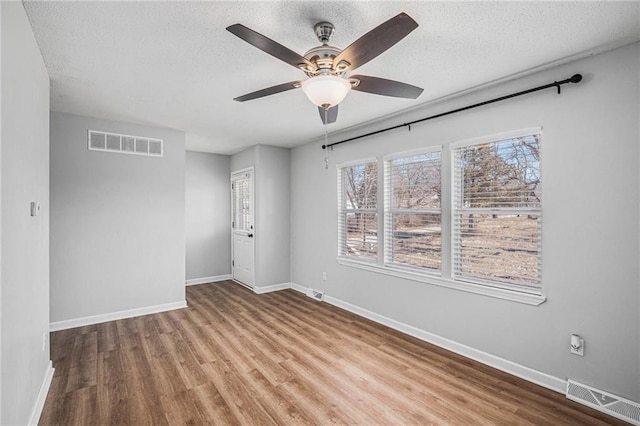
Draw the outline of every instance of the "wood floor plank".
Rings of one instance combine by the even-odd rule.
[[[211,381],[221,394],[227,405],[240,423],[247,424],[276,425],[278,421],[272,417],[259,403],[260,398],[256,396],[256,390],[250,386],[246,386],[246,380],[240,372],[234,371],[228,367],[225,362],[217,364],[209,363],[203,365],[203,369],[209,374]]]
[[[302,407],[297,403],[297,398],[291,398],[283,389],[281,385],[275,385],[270,381],[258,370],[254,370],[248,373],[251,382],[256,391],[261,397],[262,404],[272,418],[277,419],[281,423],[284,418],[285,423],[302,424],[313,424],[312,419]]]
[[[589,425],[624,424],[616,419],[568,400],[564,396],[335,307],[314,300],[292,290],[260,295],[230,281],[187,287],[188,308],[55,332],[51,335],[51,351],[55,373],[40,421],[41,425],[157,425],[192,424],[249,425],[401,424],[482,425]]]
[[[78,361],[69,367],[67,386],[65,392],[71,392],[75,390],[82,389],[96,384],[97,344],[97,332],[92,332],[84,334],[80,334],[76,336],[73,346],[73,351]]]
[[[90,386],[71,391],[66,393],[64,403],[74,408],[68,411],[70,415],[69,424],[96,424],[97,416],[99,413],[96,404],[97,391],[96,386]]]
[[[211,381],[206,383],[188,391],[201,413],[208,423],[213,424],[228,425],[237,424],[238,421],[222,396]]]
[[[102,353],[118,349],[120,343],[118,337],[117,325],[115,321],[110,321],[110,322],[99,324],[98,331],[98,352]]]
[[[205,374],[201,369],[199,363],[185,341],[179,333],[170,333],[160,336],[163,342],[171,355],[165,358],[172,362],[183,384],[183,388],[190,389],[205,383],[209,380]]]
[[[314,363],[309,363],[303,356],[283,362],[283,366],[289,370],[305,384],[310,389],[316,392],[320,392],[324,399],[339,407],[341,411],[345,413],[345,418],[350,418],[356,420],[352,423],[365,424],[373,418],[378,419],[378,422],[390,422],[390,419],[395,418],[395,413],[389,409],[387,404],[381,405],[378,401],[373,399],[370,393],[355,381],[346,380],[347,376],[336,368],[325,370]]]

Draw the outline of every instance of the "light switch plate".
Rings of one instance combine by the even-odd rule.
[[[38,202],[32,201],[30,207],[31,216],[38,216],[40,209],[40,203]]]

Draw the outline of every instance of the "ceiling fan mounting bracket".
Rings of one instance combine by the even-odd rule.
[[[314,29],[316,35],[318,39],[323,45],[327,45],[330,41],[335,31],[335,28],[333,24],[329,22],[323,21],[315,24]]]

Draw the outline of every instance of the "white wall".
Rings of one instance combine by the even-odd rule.
[[[185,137],[183,132],[53,112],[51,118],[51,320],[57,322],[185,301]],[[87,150],[88,129],[164,139],[164,156],[160,158]]]
[[[231,156],[231,172],[254,166],[255,194],[256,203],[255,218],[255,279],[256,287],[262,287],[290,282],[290,149],[262,145],[258,145]]]
[[[254,146],[232,155],[230,159],[230,167],[231,173],[244,169],[251,167],[256,167],[257,162],[258,148],[257,146]]]
[[[256,170],[256,203],[257,207],[256,236],[256,286],[266,286],[290,282],[290,150],[271,146],[258,145],[258,164]]]
[[[186,280],[192,280],[231,274],[230,186],[230,156],[188,151],[186,151]]]
[[[2,65],[1,150],[1,260],[0,269],[1,297],[1,368],[1,424],[26,424],[29,420],[49,366],[49,139],[49,78],[21,2],[1,2],[1,61]],[[30,217],[30,201],[40,201],[41,209],[39,216]],[[43,351],[43,336],[46,345]]]
[[[412,126],[412,130],[400,129],[336,147],[330,154],[330,169],[325,171],[320,142],[293,149],[291,160],[291,281],[301,285],[325,290],[327,294],[362,308],[561,379],[571,378],[634,400],[640,400],[639,330],[639,186],[639,48],[637,44],[443,102],[349,133],[331,137],[334,141],[536,86],[582,73],[585,79],[578,85],[564,86],[560,97],[552,89]],[[446,153],[449,142],[536,126],[543,126],[542,150],[543,244],[543,289],[548,301],[536,307],[374,273],[336,264],[337,230],[336,163],[442,144]],[[585,358],[569,354],[570,333],[580,333],[586,340]],[[443,177],[450,172],[449,162],[444,162]],[[324,283],[321,278],[324,270],[329,275]]]

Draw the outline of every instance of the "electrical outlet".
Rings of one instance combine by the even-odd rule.
[[[575,334],[571,335],[570,346],[571,353],[580,356],[584,356],[584,351],[585,343],[584,339],[580,336]]]
[[[325,281],[327,280],[327,274],[328,273],[324,272],[322,274],[322,280]]]

